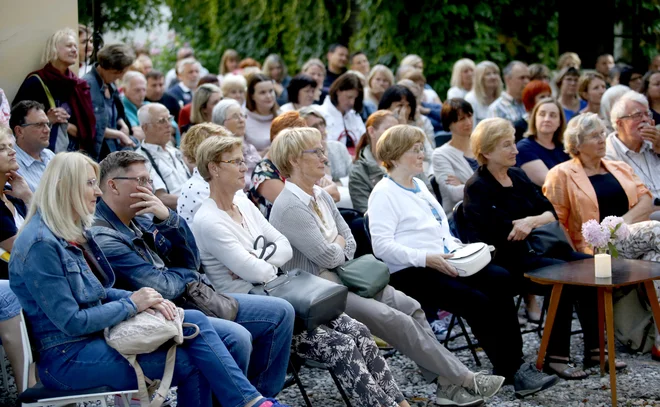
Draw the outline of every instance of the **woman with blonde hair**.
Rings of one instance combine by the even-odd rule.
[[[232,74],[230,73],[225,76],[221,84],[221,90],[224,98],[229,98],[238,101],[241,106],[245,107],[246,102],[247,82],[244,76]]]
[[[488,108],[499,97],[503,90],[503,86],[499,67],[494,63],[490,61],[483,61],[475,66],[473,88],[465,97],[465,100],[472,105],[474,113],[473,118],[475,127],[481,121],[488,117]]]
[[[15,242],[10,266],[11,288],[19,299],[31,330],[31,338],[38,354],[38,376],[46,388],[74,391],[104,386],[117,390],[130,390],[136,387],[135,371],[126,359],[108,345],[103,337],[103,330],[135,316],[138,312],[161,313],[167,320],[173,320],[178,312],[176,306],[150,287],[133,292],[111,288],[115,281],[113,270],[88,230],[93,222],[97,198],[103,195],[98,185],[99,165],[81,153],[60,153],[50,162],[35,194],[23,226]],[[184,320],[199,326],[200,334],[178,349],[172,385],[178,387],[178,403],[187,406],[213,406],[214,399],[225,405],[264,407],[279,406],[276,400],[263,398],[247,379],[206,317],[200,311],[186,310]],[[160,349],[138,357],[145,376],[155,379],[162,377],[166,358],[166,350]],[[184,326],[184,335],[192,335],[192,329]]]
[[[194,125],[211,121],[213,108],[222,100],[223,96],[221,89],[217,86],[212,84],[203,84],[196,89],[191,103],[190,118],[190,123],[181,127],[181,134],[185,133],[190,127]]]
[[[287,68],[282,58],[277,54],[270,54],[264,61],[262,69],[262,73],[273,80],[277,99],[276,99],[279,106],[281,106],[289,102],[289,98],[287,88],[292,78],[288,74]]]
[[[475,62],[470,59],[464,58],[459,60],[454,64],[450,81],[451,86],[447,93],[447,99],[459,98],[464,99],[468,92],[472,90],[475,66]]]
[[[327,92],[323,90],[323,83],[325,79],[326,73],[326,69],[324,64],[321,60],[316,58],[313,58],[309,60],[302,66],[301,73],[306,74],[312,77],[317,83],[315,94],[315,103],[322,104],[327,94]]]
[[[49,149],[56,153],[63,151],[83,150],[93,155],[95,144],[95,128],[96,122],[90,94],[90,87],[85,81],[74,74],[69,68],[79,62],[78,55],[78,37],[73,29],[68,28],[57,31],[49,37],[42,55],[43,68],[28,74],[19,89],[13,101],[12,106],[24,100],[34,100],[45,106],[49,121],[52,125],[50,132]]]
[[[228,74],[233,73],[238,67],[239,62],[240,58],[238,52],[232,49],[226,49],[221,58],[219,69],[219,76],[223,77]]]
[[[364,99],[372,102],[377,106],[383,94],[388,88],[394,84],[394,76],[391,70],[384,65],[378,64],[372,68],[367,78],[367,86],[364,91],[365,94]]]
[[[579,112],[582,113],[590,112],[600,115],[602,98],[607,89],[607,82],[605,77],[601,74],[597,72],[590,72],[581,76],[578,83],[578,92],[581,98],[587,102],[587,105]]]
[[[200,173],[210,187],[210,197],[201,205],[192,228],[200,250],[200,257],[206,273],[216,289],[222,292],[249,294],[256,284],[275,279],[278,271],[292,256],[292,249],[287,239],[272,226],[248,199],[236,194],[242,187],[241,176],[247,171],[242,155],[241,139],[218,137],[205,140],[199,147],[197,157]],[[293,336],[292,351],[300,357],[326,364],[345,387],[356,394],[363,406],[408,407],[407,403],[399,390],[386,362],[378,353],[378,349],[366,327],[344,313],[328,323],[309,332],[305,331]],[[271,256],[261,259],[254,256],[254,242],[263,237],[277,246]]]
[[[410,67],[418,70],[423,73],[424,67],[424,63],[421,57],[414,54],[410,54],[403,58],[397,71],[397,76],[399,76],[399,70],[403,73],[404,71],[400,68]],[[435,103],[440,104],[442,103],[440,98],[433,88],[430,85],[426,84],[424,88],[424,102],[429,103]],[[398,77],[399,80],[403,78]]]

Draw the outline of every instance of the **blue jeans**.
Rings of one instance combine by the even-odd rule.
[[[229,294],[239,302],[239,309],[235,322],[214,318],[208,318],[211,323],[235,360],[238,366],[262,395],[266,397],[273,397],[281,391],[285,380],[291,345],[295,313],[292,306],[286,301],[276,297],[260,296],[245,294]]]
[[[260,396],[259,392],[252,386],[234,360],[210,323],[208,318],[198,311],[186,310],[184,321],[196,324],[200,329],[200,333],[195,339],[187,340],[177,348],[172,386],[178,386],[178,406],[212,407],[213,403],[213,395],[225,407],[242,407],[252,400]],[[135,371],[119,353],[107,345],[103,337],[93,336],[86,340],[60,345],[41,352],[38,365],[40,378],[44,385],[50,388],[66,390],[76,390],[94,387],[107,386],[119,390],[128,390],[137,389]],[[162,378],[165,362],[165,356],[170,344],[166,344],[154,352],[138,356],[138,361],[146,377],[157,379]],[[184,328],[184,335],[193,334],[192,328]]]
[[[0,280],[0,322],[8,320],[15,317],[19,314],[21,309],[20,304],[18,299],[11,289],[9,284],[9,280]]]

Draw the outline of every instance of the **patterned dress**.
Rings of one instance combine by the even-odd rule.
[[[284,178],[280,174],[273,162],[269,159],[265,158],[255,166],[252,176],[252,185],[248,192],[248,196],[259,209],[267,220],[269,217],[272,206],[272,202],[269,201],[264,197],[258,193],[257,189],[264,181],[277,179],[284,182]]]

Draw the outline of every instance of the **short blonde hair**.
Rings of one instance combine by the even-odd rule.
[[[494,63],[490,61],[483,61],[476,65],[474,74],[473,89],[476,99],[482,104],[486,104],[486,90],[483,81],[487,70],[492,69],[497,73],[499,80],[499,85],[494,96],[496,98],[498,98],[502,92],[503,86],[500,70],[498,66]]]
[[[419,128],[415,126],[405,125],[397,125],[390,128],[383,133],[376,144],[376,153],[377,157],[383,164],[388,171],[394,168],[394,161],[399,159],[416,144],[420,143],[424,144],[426,137],[425,133]]]
[[[585,137],[597,131],[601,131],[605,130],[605,125],[596,113],[583,113],[572,118],[569,122],[564,133],[564,144],[565,150],[570,156],[576,158],[579,154],[578,147],[584,143]]]
[[[487,159],[484,155],[493,151],[499,142],[506,137],[515,137],[515,130],[512,124],[507,120],[500,118],[489,118],[481,121],[474,130],[470,138],[470,143],[471,149],[479,164],[483,165],[487,164]]]
[[[231,91],[236,89],[240,90],[247,91],[247,81],[243,75],[238,75],[230,73],[223,77],[222,81],[221,88],[223,94],[227,94]]]
[[[367,78],[367,87],[371,88],[371,82],[375,75],[379,73],[385,75],[390,82],[390,86],[395,84],[394,76],[391,70],[387,66],[380,64],[376,64],[371,70]]]
[[[415,54],[409,54],[401,60],[400,65],[401,66],[413,66],[417,64],[419,62],[423,63],[423,61],[421,57]]]
[[[470,68],[474,71],[475,67],[475,63],[470,59],[464,58],[455,62],[452,71],[452,75],[450,81],[450,86],[457,87],[463,89],[462,78],[462,73],[466,68]]]
[[[52,35],[48,39],[44,50],[42,56],[42,64],[46,65],[47,63],[51,63],[57,60],[58,57],[57,52],[57,46],[60,42],[64,40],[69,36],[73,38],[76,44],[77,49],[79,45],[78,40],[80,40],[73,29],[68,27],[57,31]]]
[[[202,142],[197,148],[196,157],[197,168],[199,173],[205,181],[209,182],[212,178],[212,175],[208,168],[209,164],[213,163],[217,163],[221,160],[222,154],[232,151],[237,148],[242,148],[243,143],[242,138],[234,137],[219,136],[217,137],[209,137]]]
[[[317,129],[309,127],[301,127],[297,128],[289,128],[282,130],[274,140],[269,151],[269,156],[279,171],[283,178],[289,178],[293,170],[292,160],[301,157],[304,150],[314,143],[321,142],[322,138],[321,134]]]
[[[557,66],[557,70],[559,71],[569,66],[571,66],[579,70],[581,66],[581,60],[576,52],[566,52],[559,56]]]
[[[201,143],[208,138],[212,136],[220,136],[233,137],[232,133],[227,129],[220,125],[208,122],[194,125],[185,133],[182,139],[180,149],[183,155],[190,164],[196,164],[196,154]]]
[[[87,166],[91,165],[98,180],[100,174],[99,165],[86,155],[76,152],[58,153],[48,164],[32,199],[28,213],[23,224],[26,225],[38,210],[44,222],[54,235],[67,241],[85,243],[84,230],[92,226],[95,211],[88,211],[84,196],[87,185]]]
[[[207,103],[213,94],[218,93],[222,99],[222,90],[217,86],[209,83],[199,86],[195,91],[191,102],[190,119],[191,123],[198,124],[204,122],[204,119],[202,113],[202,109],[206,108]]]
[[[312,66],[317,66],[321,68],[324,72],[324,76],[325,74],[325,70],[326,70],[325,66],[321,60],[317,58],[314,58],[307,60],[302,67],[301,72],[304,73]]]

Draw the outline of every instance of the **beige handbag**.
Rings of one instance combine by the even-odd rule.
[[[129,361],[135,370],[138,383],[138,395],[142,407],[160,407],[166,399],[172,381],[175,363],[177,345],[183,343],[183,339],[191,339],[199,335],[199,328],[196,324],[183,323],[184,313],[183,308],[177,308],[177,314],[174,320],[168,321],[158,310],[153,314],[146,312],[140,312],[134,317],[104,330],[104,334],[107,344],[116,350]],[[137,355],[152,352],[171,339],[175,341],[167,353],[164,372],[161,380],[152,381],[146,378],[136,358]],[[196,331],[192,336],[183,337],[183,326],[195,327]],[[155,391],[153,401],[149,401]],[[147,381],[150,385],[148,389],[146,385]]]

